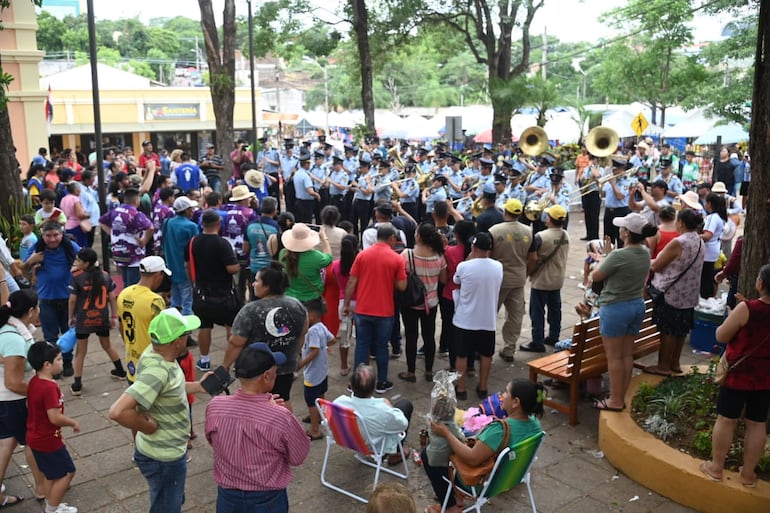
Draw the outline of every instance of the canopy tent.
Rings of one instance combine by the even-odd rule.
[[[419,140],[434,139],[439,137],[439,133],[434,124],[423,117],[415,114],[408,117],[402,121],[402,122],[406,129],[406,136],[403,138],[410,140]]]
[[[579,141],[581,131],[580,126],[572,117],[571,114],[559,114],[551,117],[546,123],[544,129],[550,141],[557,141],[561,144],[574,143]]]
[[[732,144],[749,140],[749,134],[744,130],[742,126],[736,123],[727,123],[729,124],[715,126],[698,137],[693,144],[700,145],[717,144],[717,137],[721,137],[721,144]]]
[[[662,135],[667,139],[678,138],[691,138],[699,136],[715,126],[718,120],[708,115],[704,109],[694,109],[687,117],[677,124],[673,126],[665,128]]]
[[[375,117],[375,125],[378,136],[384,138],[388,138],[403,139],[407,137],[408,128],[403,118],[389,111],[382,112],[378,112]]]
[[[636,116],[625,110],[619,110],[603,116],[602,126],[608,127],[616,131],[621,138],[632,137],[637,136],[632,127],[632,122]],[[647,128],[642,135],[658,136],[663,132],[661,128],[655,125],[649,124]]]
[[[476,135],[473,139],[474,143],[485,144],[491,144],[493,141],[493,129],[487,129]],[[512,135],[512,142],[518,142],[518,135]]]

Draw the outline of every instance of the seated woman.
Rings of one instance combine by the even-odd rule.
[[[509,415],[504,421],[509,424],[510,430],[509,447],[513,447],[518,443],[540,432],[542,427],[538,418],[542,416],[543,410],[544,386],[540,383],[536,384],[524,379],[517,379],[508,384],[503,395],[503,407]],[[495,455],[500,447],[503,437],[503,427],[498,421],[488,425],[477,436],[477,442],[472,449],[453,435],[445,424],[430,422],[431,434],[446,438],[453,452],[458,458],[471,465],[479,465]],[[444,499],[448,484],[443,478],[448,476],[448,467],[433,467],[428,460],[427,454],[424,449],[421,456],[424,468],[439,501]],[[457,502],[453,493],[448,500],[446,513],[459,513],[462,508]],[[442,506],[437,504],[426,507],[425,513],[439,513]]]

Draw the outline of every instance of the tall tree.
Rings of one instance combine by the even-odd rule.
[[[367,9],[365,0],[349,0],[352,17],[351,21],[358,51],[358,55],[360,66],[361,88],[361,95],[362,103],[365,119],[365,124],[369,133],[374,133],[375,129],[374,111],[375,109],[373,91],[373,72],[369,38],[369,14]]]
[[[544,0],[511,0],[496,2],[485,0],[453,0],[449,2],[436,2],[428,8],[428,19],[438,20],[462,34],[469,48],[478,62],[486,66],[493,112],[493,140],[499,143],[512,140],[510,122],[513,112],[513,103],[503,95],[497,93],[509,88],[511,80],[529,71],[531,46],[530,37],[530,26],[537,11],[543,6]],[[513,38],[515,29],[520,31],[519,44],[514,47]]]
[[[209,70],[209,84],[215,118],[216,130],[216,145],[224,156],[228,155],[233,143],[234,133],[233,125],[235,94],[235,56],[236,38],[235,5],[234,0],[225,0],[223,12],[222,41],[220,46],[220,39],[216,24],[211,0],[198,0],[201,13],[201,25]],[[225,158],[225,169],[222,183],[225,184],[232,175],[233,171],[230,159]]]

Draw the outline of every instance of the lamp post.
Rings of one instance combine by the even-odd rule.
[[[323,72],[324,86],[324,97],[325,119],[325,132],[328,137],[329,133],[329,102],[328,79],[328,64],[326,63],[322,66],[318,61],[308,56],[303,56],[303,61],[314,64],[320,68]]]
[[[256,106],[255,94],[254,57],[254,43],[253,34],[254,30],[252,8],[251,0],[247,0],[248,12],[249,50],[250,80],[251,108],[252,146],[255,152],[257,148]]]

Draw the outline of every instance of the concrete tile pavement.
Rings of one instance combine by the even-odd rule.
[[[80,420],[82,432],[76,436],[66,427],[63,436],[79,470],[64,501],[74,505],[83,513],[134,513],[148,510],[148,495],[145,481],[131,460],[133,449],[129,432],[108,420],[106,411],[123,390],[123,384],[110,380],[108,359],[94,340],[86,360],[83,395],[75,398],[69,392],[70,377],[61,382],[65,397],[65,413]],[[533,488],[538,509],[542,513],[623,512],[683,513],[693,511],[679,506],[620,475],[598,453],[598,412],[583,401],[580,410],[580,424],[574,428],[569,426],[565,415],[548,410],[542,421],[548,434],[533,472]],[[302,513],[316,511],[361,512],[365,506],[321,485],[319,477],[326,442],[315,441],[307,461],[294,471],[294,479],[289,488],[290,510]],[[216,488],[212,473],[212,452],[203,436],[203,421],[207,397],[200,395],[193,406],[194,429],[200,435],[193,443],[187,478],[185,512],[211,512],[215,510]],[[569,230],[572,243],[563,294],[562,337],[568,337],[577,318],[573,307],[584,295],[577,285],[581,279],[584,252],[582,214],[573,212]],[[394,399],[404,397],[411,400],[415,407],[407,443],[413,447],[418,445],[417,433],[424,426],[432,384],[420,379],[415,383],[399,381],[395,374],[406,368],[404,356],[390,363],[389,376],[396,386],[385,396]],[[371,487],[374,472],[356,462],[348,451],[335,448],[330,459],[330,476],[359,493],[366,494]],[[27,499],[12,510],[17,513],[39,513],[42,508],[33,498],[29,472],[22,453],[17,449],[4,479],[10,493],[25,495]],[[527,377],[526,361],[540,355],[517,352],[515,364],[508,364],[495,357],[489,385],[490,390],[502,390],[509,379]],[[411,460],[409,464],[410,476],[406,484],[413,493],[419,512],[432,502],[433,492],[421,468]],[[494,501],[484,510],[492,512],[529,511],[529,502],[525,487],[519,487]],[[339,376],[339,358],[335,348],[330,357],[329,399],[345,393],[347,378]],[[221,362],[226,344],[224,328],[215,328],[211,355],[214,363]],[[294,411],[299,418],[307,413],[298,383],[293,389]],[[706,357],[693,354],[686,345],[684,359],[685,364],[704,362]],[[530,323],[526,315],[519,344],[530,342]],[[435,371],[449,365],[445,359],[436,358]],[[116,331],[111,334],[115,347],[123,349]],[[471,378],[468,388],[472,397],[477,378]],[[462,407],[474,406],[478,401],[471,397]],[[422,362],[418,359],[417,374],[422,375]],[[397,480],[385,474],[380,481]],[[567,394],[561,390],[551,394]],[[502,325],[501,311],[498,331]]]

